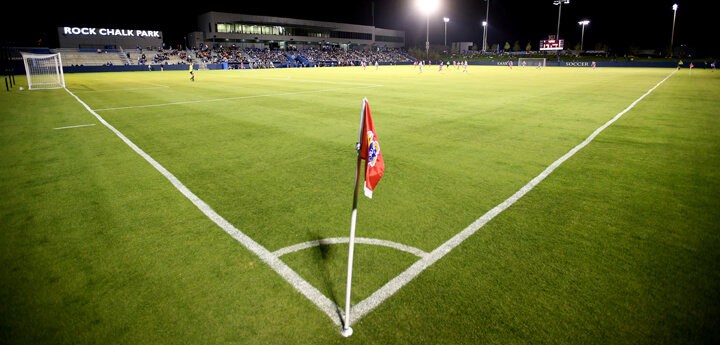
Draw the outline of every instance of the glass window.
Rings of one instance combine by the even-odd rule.
[[[230,24],[220,23],[218,23],[217,26],[216,31],[219,33],[224,33],[231,32],[231,30],[232,28]]]

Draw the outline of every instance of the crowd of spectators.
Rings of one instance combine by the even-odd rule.
[[[326,47],[322,48],[317,48],[303,49],[296,52],[312,63],[329,62],[333,64],[342,66],[353,65],[361,62],[365,62],[371,64],[376,62],[381,63],[389,63],[410,62],[414,60],[401,51],[396,49],[370,50],[346,50],[335,47]]]
[[[181,63],[204,63],[209,64],[230,63],[233,67],[252,68],[273,68],[277,65],[286,66],[345,66],[358,65],[364,62],[368,64],[381,63],[395,63],[410,62],[415,61],[400,49],[363,50],[347,50],[336,47],[308,48],[285,50],[258,48],[218,47],[214,48],[205,45],[198,49],[194,48],[189,51],[185,51],[177,49],[160,49],[153,51],[154,55],[148,61],[148,56],[141,49],[137,58],[137,63],[142,65],[149,64],[168,64],[172,59]]]
[[[149,48],[144,50],[140,47],[136,47],[137,61],[137,65],[148,65],[155,64],[166,65],[173,64],[173,61],[177,61],[174,63],[185,64],[188,60],[188,53],[178,48],[170,48],[166,49],[160,48]],[[130,53],[126,53],[127,59],[131,59]],[[154,55],[150,58],[147,57],[154,52]]]

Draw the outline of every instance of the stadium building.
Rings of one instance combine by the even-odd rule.
[[[234,46],[242,48],[298,49],[328,46],[338,47],[346,50],[355,49],[382,48],[401,48],[405,46],[405,31],[383,29],[370,26],[275,17],[214,12],[209,12],[198,16],[198,31],[188,34],[188,47],[215,46]]]

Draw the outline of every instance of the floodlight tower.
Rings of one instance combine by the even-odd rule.
[[[434,11],[438,6],[438,0],[418,0],[418,4],[421,10],[426,13],[427,19],[427,24],[426,29],[427,27],[426,50],[426,58],[430,59],[429,58],[429,17],[430,13]]]
[[[445,41],[444,45],[447,46],[447,24],[450,20],[450,18],[446,17],[443,18],[443,19],[445,23]]]
[[[584,36],[584,32],[585,26],[589,24],[591,22],[588,20],[584,20],[577,23],[581,25],[582,25],[581,43],[581,49],[579,50],[583,51]]]
[[[560,40],[559,29],[560,31],[560,27],[561,9],[563,4],[569,4],[570,0],[556,0],[552,3],[555,5],[558,5],[559,7],[558,22],[557,28],[557,32],[556,39]]]
[[[674,36],[675,24],[676,15],[678,7],[678,5],[677,4],[673,4],[672,8],[674,12],[673,19],[673,23],[671,39],[671,46],[670,44],[671,56],[672,56],[674,52],[673,51]]]

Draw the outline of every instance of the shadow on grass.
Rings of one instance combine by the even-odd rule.
[[[321,244],[313,248],[313,258],[314,258],[318,268],[324,289],[330,295],[326,296],[337,306],[336,310],[338,317],[342,320],[344,319],[339,307],[340,305],[338,297],[330,274],[331,264],[337,253],[337,248],[334,249],[332,245],[322,243],[324,238],[313,232],[311,236],[312,239],[320,242]]]

